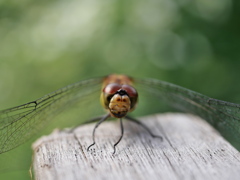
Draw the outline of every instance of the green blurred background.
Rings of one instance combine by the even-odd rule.
[[[0,0],[0,109],[16,106],[38,98],[50,92],[82,79],[100,76],[112,73],[120,73],[140,77],[151,77],[171,82],[196,91],[211,97],[236,103],[240,103],[240,85],[239,81],[240,73],[240,21],[239,0],[220,0],[216,1],[204,0],[151,0],[147,1],[139,0],[80,0],[62,1]],[[31,163],[31,141],[12,151],[0,155],[0,179],[29,179],[28,170]]]

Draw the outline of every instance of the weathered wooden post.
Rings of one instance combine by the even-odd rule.
[[[72,134],[67,131],[56,131],[49,135],[41,138],[33,144],[34,155],[33,160],[35,179],[40,180],[78,180],[82,179],[87,180],[93,179],[116,180],[130,179],[147,180],[145,179],[157,180],[161,179],[168,180],[232,180],[240,180],[240,153],[218,134],[219,133],[203,120],[198,117],[189,114],[173,113],[166,113],[140,118],[154,133],[163,137],[163,141],[157,138],[153,138],[141,127],[128,121],[124,121],[124,137],[117,147],[116,153],[113,156],[113,145],[119,137],[120,133],[119,121],[105,122],[96,130],[96,145],[92,147],[90,151],[87,151],[87,147],[92,143],[92,131],[95,124],[90,124],[78,127]]]

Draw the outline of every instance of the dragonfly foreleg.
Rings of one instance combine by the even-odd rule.
[[[114,148],[113,154],[115,154],[116,150],[116,147],[121,140],[123,136],[124,132],[123,123],[122,122],[122,118],[120,118],[121,134],[121,135],[118,141],[114,144],[113,148]]]
[[[109,115],[111,114],[106,114],[108,115],[103,116],[100,120],[95,126],[93,130],[92,137],[93,142],[89,147],[88,145],[87,151],[89,151],[90,147],[94,145],[95,145],[95,131],[98,126],[104,121],[111,116]]]

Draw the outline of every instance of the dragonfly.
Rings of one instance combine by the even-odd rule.
[[[135,78],[124,75],[111,74],[111,75],[95,78],[80,81],[57,90],[38,99],[21,105],[0,111],[0,154],[9,151],[21,145],[46,126],[52,118],[67,108],[71,107],[80,102],[83,104],[82,109],[90,103],[97,100],[100,96],[101,103],[107,114],[93,119],[89,122],[97,121],[92,134],[93,143],[87,148],[89,150],[95,143],[95,131],[100,124],[111,117],[120,119],[121,127],[121,136],[114,145],[114,154],[116,145],[120,142],[123,136],[123,131],[122,118],[132,121],[144,127],[152,137],[163,138],[152,133],[150,129],[143,123],[129,116],[128,113],[134,111],[138,102],[138,89],[150,95],[154,96],[156,101],[163,101],[178,110],[194,114],[200,116],[220,132],[221,135],[240,151],[240,104],[233,103],[212,98],[180,86],[167,82],[155,79],[147,78]]]

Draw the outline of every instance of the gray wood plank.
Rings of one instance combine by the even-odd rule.
[[[218,134],[219,133],[203,120],[198,117],[189,114],[175,113],[164,113],[140,118],[154,133],[163,137],[163,142],[158,138],[152,138],[144,129],[133,123],[128,121],[124,121],[124,137],[118,146],[115,155],[112,155],[113,149],[113,145],[118,139],[120,135],[120,130],[119,121],[105,122],[96,130],[96,145],[92,147],[90,151],[87,151],[87,147],[92,143],[92,131],[95,124],[90,124],[81,126],[71,133],[66,130],[62,131],[55,131],[48,136],[42,137],[33,144],[34,155],[33,156],[33,162],[35,178],[39,180],[80,180],[78,179],[111,180],[135,179],[142,180],[148,179],[155,180],[161,179],[168,180],[230,180],[240,180],[240,153]]]

